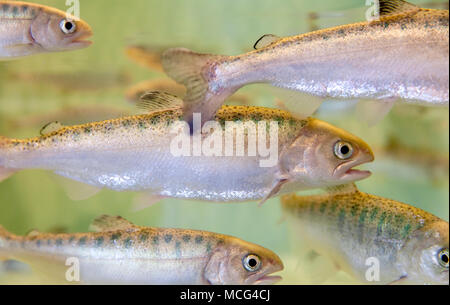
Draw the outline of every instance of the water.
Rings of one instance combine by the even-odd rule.
[[[123,49],[129,44],[147,44],[157,46],[184,46],[196,50],[232,55],[250,50],[257,39],[264,34],[271,33],[284,36],[310,31],[311,21],[307,19],[310,12],[344,12],[337,17],[321,18],[313,22],[318,28],[364,20],[363,0],[330,1],[285,0],[281,7],[279,1],[269,0],[228,1],[222,0],[167,0],[163,1],[149,0],[124,1],[120,0],[81,0],[81,17],[93,27],[95,43],[87,49],[73,52],[41,55],[10,62],[0,62],[0,134],[12,137],[24,137],[35,136],[47,121],[37,122],[32,126],[21,127],[10,123],[20,119],[52,112],[69,107],[97,105],[128,111],[135,111],[134,107],[124,100],[125,91],[131,85],[143,80],[165,76],[140,66],[126,57]],[[120,215],[139,225],[199,229],[228,234],[262,245],[276,252],[284,260],[286,268],[283,273],[285,285],[307,281],[297,265],[296,247],[286,223],[278,224],[281,214],[278,198],[268,200],[261,209],[257,207],[257,203],[223,204],[167,199],[142,211],[133,212],[132,204],[139,194],[133,193],[121,193],[105,190],[93,197],[79,202],[73,202],[66,195],[57,178],[43,171],[23,171],[0,184],[0,225],[17,234],[24,234],[31,229],[50,231],[57,227],[72,232],[87,231],[90,221],[102,214]],[[449,109],[432,109],[410,106],[396,106],[381,123],[371,128],[363,125],[351,115],[329,115],[325,105],[318,116],[365,139],[374,148],[377,158],[369,167],[373,172],[373,176],[357,184],[361,190],[407,203],[428,211],[448,221],[449,215],[448,162]],[[274,93],[266,87],[253,85],[239,91],[252,96],[252,104],[273,107]],[[387,145],[393,142],[420,152],[412,155],[412,160],[396,159],[385,154]],[[0,269],[0,283],[32,283],[38,281],[33,275],[3,275]],[[29,80],[29,75],[60,75],[64,82]],[[65,10],[65,0],[43,0],[38,2]],[[435,168],[430,170],[430,165],[421,166],[418,160],[429,155],[437,162]],[[348,283],[352,281],[340,272],[326,283]],[[83,122],[84,117],[66,119],[67,123]]]

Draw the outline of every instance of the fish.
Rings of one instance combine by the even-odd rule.
[[[374,123],[388,112],[397,100],[403,103],[415,103],[430,106],[448,107],[449,97],[449,17],[448,10],[425,9],[401,0],[379,0],[379,19],[330,28],[290,37],[282,38],[269,34],[260,38],[254,46],[256,50],[238,56],[227,56],[197,53],[185,48],[175,48],[165,51],[162,56],[163,69],[170,77],[187,88],[187,94],[184,100],[184,117],[192,126],[193,113],[201,113],[204,121],[209,120],[227,97],[245,85],[256,83],[268,84],[290,91],[309,95],[317,98],[352,99],[365,100],[359,112],[366,115]],[[296,101],[296,112],[311,115],[321,105],[310,98]]]
[[[91,28],[86,22],[75,17],[65,12],[50,7],[32,3],[17,1],[0,1],[0,60],[9,60],[42,53],[67,51],[81,49],[90,46],[92,42],[87,40],[93,33]]]
[[[364,179],[370,176],[370,171],[359,170],[354,167],[373,161],[374,156],[369,145],[359,138],[345,131],[314,118],[299,119],[285,111],[263,107],[245,106],[223,106],[211,124],[215,126],[214,131],[207,129],[201,134],[189,135],[182,114],[182,99],[159,92],[151,92],[142,98],[140,105],[147,113],[75,126],[46,126],[39,137],[20,139],[0,138],[0,181],[23,169],[39,169],[51,171],[59,175],[99,189],[106,188],[118,191],[139,191],[158,196],[208,201],[227,202],[264,201],[280,193],[296,190],[319,188]],[[253,136],[239,135],[235,126],[240,123],[247,128],[241,130]],[[268,151],[256,153],[256,137],[259,143],[257,147],[269,147]],[[209,153],[205,148],[217,145],[218,150]],[[188,150],[179,152],[180,144]]]
[[[281,204],[284,216],[292,223],[295,236],[302,241],[315,252],[334,262],[336,269],[343,271],[362,283],[375,284],[449,284],[449,259],[448,255],[449,239],[449,226],[447,222],[425,211],[401,202],[369,194],[359,191],[354,184],[349,184],[337,187],[325,194],[306,196],[288,195],[281,197]],[[368,278],[367,273],[371,266],[370,262],[377,260],[379,268],[379,279]]]
[[[17,236],[0,227],[0,257],[15,260],[29,264],[35,272],[44,274],[55,283],[77,284],[174,284],[207,285],[244,284],[248,285],[273,284],[281,280],[281,277],[273,274],[283,269],[283,262],[274,252],[255,244],[227,235],[197,230],[148,227],[138,226],[119,216],[102,215],[93,221],[91,228],[94,232],[82,233],[42,233],[34,230],[26,236]]]

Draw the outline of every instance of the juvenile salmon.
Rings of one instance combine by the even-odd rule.
[[[85,233],[64,234],[41,233],[33,231],[28,236],[16,236],[0,227],[0,258],[17,260],[31,265],[34,270],[45,275],[57,283],[110,284],[272,284],[282,279],[271,274],[283,270],[283,264],[278,256],[271,251],[260,246],[230,236],[203,231],[180,229],[167,229],[137,226],[122,218],[103,215],[94,221],[92,227],[97,232]],[[68,270],[75,267],[78,270]]]
[[[430,284],[449,284],[449,227],[448,222],[422,210],[400,202],[360,192],[354,185],[349,185],[346,190],[324,195],[304,196],[287,195],[282,197],[282,207],[288,219],[292,221],[296,236],[308,244],[315,252],[332,260],[337,267],[364,283],[386,284],[391,283]],[[366,263],[376,259],[379,263],[379,279],[369,282],[366,273],[372,263]]]
[[[92,43],[84,39],[91,37],[93,32],[87,23],[72,16],[62,11],[49,7],[32,3],[17,1],[0,1],[0,60],[7,60],[42,53],[74,50],[87,47]]]

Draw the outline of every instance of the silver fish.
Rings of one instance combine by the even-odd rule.
[[[0,226],[0,259],[14,259],[29,264],[36,272],[44,274],[54,283],[94,284],[188,284],[192,285],[227,284],[273,284],[282,278],[271,274],[283,270],[283,263],[275,253],[262,247],[231,236],[196,230],[158,228],[137,226],[122,218],[104,215],[95,220],[90,228],[97,232],[83,233],[41,233],[34,230],[26,236],[17,236],[8,232]]]
[[[340,26],[291,37],[281,38],[271,35],[264,35],[255,45],[256,51],[236,56],[220,56],[196,53],[182,48],[167,50],[162,57],[163,67],[168,75],[178,82],[185,85],[187,89],[184,108],[185,118],[191,122],[193,113],[202,113],[202,119],[209,120],[227,97],[243,86],[253,83],[263,83],[324,98],[355,99],[367,99],[373,102],[361,104],[371,105],[372,113],[387,113],[395,100],[400,99],[408,103],[419,103],[430,106],[448,106],[449,98],[449,19],[448,10],[424,9],[401,0],[379,0],[380,19],[376,20]],[[313,112],[318,107],[312,107],[309,111]],[[304,107],[297,102],[299,108]]]
[[[194,154],[194,141],[187,133],[188,155],[173,155],[172,144],[179,135],[172,132],[177,123],[186,124],[182,119],[181,100],[169,95],[151,92],[141,102],[141,106],[157,106],[166,103],[165,109],[153,109],[147,114],[68,127],[48,126],[42,131],[43,136],[23,140],[0,137],[0,181],[21,169],[41,169],[53,171],[65,177],[100,188],[107,188],[119,191],[144,191],[156,196],[228,202],[232,201],[265,200],[280,192],[314,188],[340,184],[367,178],[371,172],[353,169],[359,165],[373,161],[374,157],[370,147],[362,140],[343,130],[316,119],[299,119],[284,111],[262,107],[240,106],[225,106],[218,113],[214,122],[222,134],[219,141],[223,143],[229,135],[231,139],[231,154],[225,154],[226,145],[220,146],[219,154]],[[253,124],[254,128],[246,131],[255,137],[264,136],[259,142],[271,148],[269,157],[248,153],[251,141],[245,135],[242,144],[238,146],[237,133],[225,126],[236,122]],[[278,132],[273,138],[266,133],[266,129],[275,130],[276,125]],[[206,131],[197,139],[211,139],[211,132]],[[275,163],[264,166],[260,163],[269,159]],[[237,154],[242,147],[244,154]]]

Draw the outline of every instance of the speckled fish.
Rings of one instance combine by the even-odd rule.
[[[419,103],[430,106],[448,106],[449,98],[449,19],[448,10],[424,9],[400,0],[379,0],[379,20],[345,25],[286,38],[279,38],[272,35],[264,35],[255,45],[256,50],[242,55],[234,56],[220,56],[195,53],[187,49],[181,48],[167,50],[162,57],[163,66],[167,74],[175,80],[187,87],[184,110],[186,120],[191,121],[193,113],[202,113],[202,119],[209,120],[228,96],[247,84],[264,83],[322,98],[355,99],[367,99],[362,105],[370,105],[372,115],[385,114],[397,99],[410,103]],[[310,107],[311,114],[318,107]],[[299,109],[305,107],[298,102]]]
[[[245,106],[224,106],[218,113],[215,119],[219,126],[236,121],[262,123],[267,147],[274,143],[269,136],[271,126],[278,126],[277,151],[273,156],[274,166],[261,166],[261,161],[269,159],[259,154],[254,155],[233,153],[227,156],[224,144],[220,155],[190,155],[175,156],[171,150],[171,144],[179,135],[173,132],[174,125],[183,122],[181,100],[170,95],[154,92],[144,97],[140,104],[152,112],[146,114],[70,127],[52,128],[43,131],[42,136],[25,140],[0,138],[0,180],[21,169],[43,169],[52,171],[62,176],[100,188],[107,188],[119,191],[144,191],[156,196],[215,201],[235,201],[264,200],[280,192],[330,186],[363,179],[369,176],[371,172],[353,169],[354,167],[372,161],[374,157],[370,147],[363,141],[345,131],[313,118],[297,119],[287,112],[269,108]],[[248,152],[248,137],[244,137],[243,149]],[[248,131],[257,138],[258,128]],[[236,134],[231,130],[233,143],[237,143]],[[206,132],[200,136],[204,139],[212,135]],[[164,103],[164,109],[153,108]],[[227,137],[226,128],[222,136]]]
[[[74,50],[84,48],[90,45],[90,41],[84,40],[92,35],[92,31],[89,25],[85,22],[77,19],[73,16],[62,11],[49,7],[32,3],[16,1],[0,1],[0,60],[7,60],[42,53]]]
[[[94,221],[91,227],[98,232],[66,234],[41,233],[33,231],[25,237],[13,235],[0,227],[0,258],[13,259],[30,264],[35,271],[43,273],[53,281],[67,283],[66,273],[70,274],[69,280],[79,273],[79,281],[69,283],[96,284],[249,284],[273,284],[282,278],[271,274],[283,270],[283,264],[278,256],[271,251],[262,247],[231,236],[197,230],[157,228],[137,226],[122,218],[103,215]],[[77,272],[68,272],[70,268],[77,268]]]
[[[425,211],[400,202],[360,192],[354,185],[347,185],[330,194],[307,196],[286,195],[282,197],[282,208],[288,219],[292,221],[295,231],[295,235],[310,245],[315,252],[332,260],[337,267],[364,283],[387,284],[391,283],[426,284],[449,284],[449,226],[447,222]],[[368,282],[365,275],[372,263],[365,265],[369,257],[378,259],[380,268],[379,281]]]

